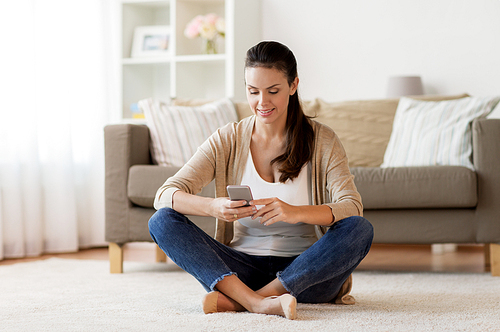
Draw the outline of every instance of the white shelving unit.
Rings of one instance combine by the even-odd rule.
[[[195,98],[214,99],[226,97],[238,99],[245,99],[243,69],[246,50],[261,41],[260,0],[164,0],[160,1],[130,0],[116,0],[116,19],[119,54],[117,74],[115,95],[119,95],[114,120],[119,121],[131,121],[132,115],[130,106],[140,100],[151,97],[168,102],[172,98]],[[190,39],[184,36],[184,30],[189,21],[197,15],[204,15],[214,13],[225,18],[226,26],[226,38],[219,38],[217,46],[218,54],[202,54],[202,38]],[[169,55],[135,58],[131,57],[134,33],[136,26],[166,25],[170,27]]]

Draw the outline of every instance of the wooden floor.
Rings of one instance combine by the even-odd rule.
[[[370,271],[403,271],[454,272],[471,272],[475,273],[484,271],[484,261],[483,246],[479,245],[470,245],[458,246],[457,251],[440,254],[433,254],[430,245],[390,245],[374,244],[367,256],[359,266],[357,270]],[[0,266],[37,260],[46,259],[53,257],[76,259],[108,260],[108,248],[94,248],[80,251],[76,253],[57,254],[43,255],[39,257],[19,259],[7,259],[0,261]],[[148,243],[126,244],[124,252],[124,261],[130,261],[155,262],[155,248],[153,244]]]

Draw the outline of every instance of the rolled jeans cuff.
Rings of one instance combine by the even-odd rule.
[[[237,273],[233,272],[229,272],[222,275],[212,282],[210,286],[210,290],[213,291],[218,283],[224,279],[224,278],[228,276],[235,275],[237,276]]]
[[[276,275],[277,278],[285,289],[291,295],[295,297],[297,297],[297,293],[296,295],[295,292],[294,293],[283,279],[281,276],[281,272],[277,272]]]

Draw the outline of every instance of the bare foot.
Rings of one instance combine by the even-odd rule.
[[[296,307],[297,303],[296,298],[289,294],[285,294],[280,296],[273,296],[264,298],[255,308],[252,308],[252,312],[257,313],[276,315],[282,316],[288,319],[296,319]]]

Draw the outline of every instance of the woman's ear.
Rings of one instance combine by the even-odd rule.
[[[296,92],[298,87],[299,79],[300,78],[296,77],[295,78],[291,85],[290,86],[290,96],[294,95]]]

